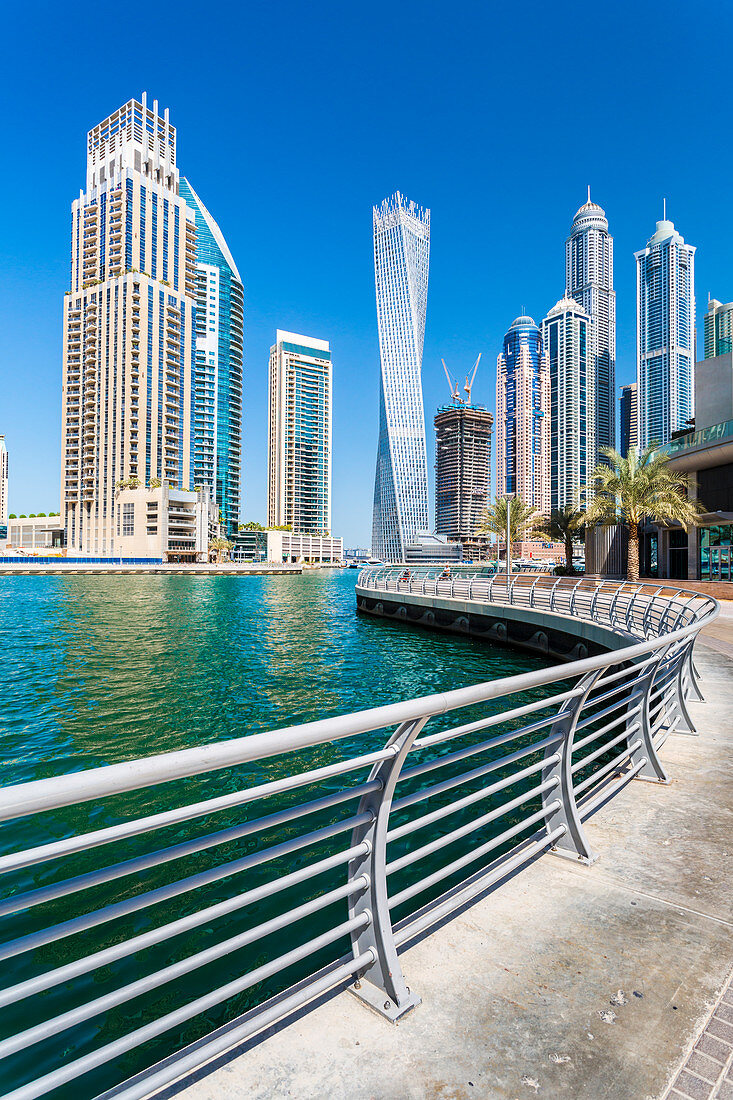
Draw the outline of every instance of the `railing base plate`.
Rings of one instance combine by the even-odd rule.
[[[410,993],[407,999],[399,1006],[389,999],[383,990],[362,978],[361,980],[347,987],[349,992],[381,1016],[394,1024],[407,1013],[421,1003],[421,998],[415,994]]]
[[[550,847],[549,853],[577,864],[579,863],[585,866],[589,866],[595,863],[600,857],[593,852],[590,856],[580,855],[573,851],[556,847]]]

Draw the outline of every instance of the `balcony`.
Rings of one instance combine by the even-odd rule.
[[[702,469],[727,464],[733,461],[733,420],[728,420],[699,430],[673,440],[659,450],[668,455],[676,470],[689,470]]]

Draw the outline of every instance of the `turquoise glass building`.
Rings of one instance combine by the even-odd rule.
[[[242,404],[243,400],[243,325],[244,289],[238,270],[221,230],[188,181],[182,177],[180,184],[180,194],[194,213],[197,236],[197,291],[195,321],[196,341],[194,362],[192,456],[193,481],[196,486],[207,487],[220,510],[225,534],[230,538],[237,533],[241,501]]]

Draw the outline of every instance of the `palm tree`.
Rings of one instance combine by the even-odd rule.
[[[526,503],[518,496],[510,498],[509,507],[510,544],[521,539],[526,532],[535,528],[542,518],[536,511],[533,506]],[[493,503],[484,512],[479,529],[480,534],[495,534],[497,538],[497,549],[499,538],[506,537],[507,515],[507,497],[497,497]],[[510,556],[510,551],[507,547],[507,563]]]
[[[697,524],[702,507],[701,502],[688,498],[688,478],[669,469],[669,457],[654,444],[639,452],[636,447],[630,447],[627,459],[613,448],[602,448],[605,461],[596,466],[592,476],[590,488],[593,495],[586,512],[586,526],[595,523],[604,526],[625,525],[628,532],[627,577],[628,581],[639,581],[639,526],[646,517],[659,524],[678,522],[687,528]]]
[[[538,533],[552,541],[564,543],[566,572],[573,573],[573,537],[578,537],[585,523],[585,513],[573,505],[566,505],[565,507],[552,510],[550,517],[545,519],[536,529]]]

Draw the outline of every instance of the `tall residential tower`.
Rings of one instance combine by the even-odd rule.
[[[637,264],[637,363],[639,442],[642,449],[654,442],[663,445],[670,441],[673,433],[684,428],[694,412],[693,373],[695,342],[694,247],[686,243],[669,220],[665,218],[657,223],[656,230],[644,249],[634,254]]]
[[[5,537],[8,520],[8,492],[9,472],[8,453],[4,435],[0,435],[0,530],[0,537]]]
[[[294,532],[324,535],[331,532],[332,424],[332,369],[330,348],[327,341],[278,330],[275,345],[270,349],[268,423],[269,452],[268,471],[268,525],[272,527],[291,526]]]
[[[624,458],[628,457],[630,447],[638,447],[638,391],[637,382],[622,386],[620,400],[620,453]]]
[[[566,297],[575,301],[591,320],[587,358],[587,428],[595,449],[589,456],[592,469],[596,465],[600,448],[615,447],[615,410],[616,306],[613,285],[613,238],[608,231],[608,222],[603,209],[591,201],[589,186],[587,202],[576,212],[566,244]]]
[[[733,351],[733,302],[722,303],[715,299],[709,298],[704,319],[704,359],[713,358]]]
[[[180,193],[194,213],[197,235],[197,277],[196,336],[193,395],[193,481],[198,486],[207,488],[211,499],[220,508],[226,536],[232,537],[237,533],[241,499],[242,404],[243,390],[243,326],[244,290],[235,262],[219,227],[186,178],[180,181]]]
[[[141,102],[131,100],[88,133],[86,188],[72,204],[71,285],[64,301],[61,509],[70,553],[106,555],[120,550],[120,521],[114,495],[120,482],[149,484],[152,479],[164,479],[173,487],[190,487],[192,448],[191,418],[193,325],[196,289],[196,233],[193,217],[179,191],[175,127],[143,96]]]
[[[505,335],[503,349],[497,360],[497,496],[516,494],[542,514],[550,514],[550,395],[548,362],[539,328],[530,316],[521,316],[516,318]]]
[[[551,509],[559,509],[584,503],[580,496],[588,485],[594,468],[596,451],[595,437],[591,428],[592,410],[587,388],[589,350],[592,345],[591,319],[578,303],[566,297],[557,303],[542,322],[542,339],[548,355],[550,388],[550,437]]]
[[[430,238],[430,212],[406,200],[399,192],[373,209],[373,233],[376,299],[381,365],[380,420],[374,496],[372,550],[374,555],[385,561],[404,561],[406,543],[415,543],[418,533],[428,530],[428,495],[427,458],[421,374],[427,300]]]

